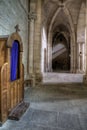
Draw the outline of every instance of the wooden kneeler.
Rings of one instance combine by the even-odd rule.
[[[11,112],[8,117],[8,119],[14,120],[18,121],[21,117],[26,111],[30,104],[26,102],[22,102],[16,106]]]

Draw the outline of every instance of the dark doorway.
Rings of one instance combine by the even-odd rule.
[[[53,47],[52,50],[52,68],[54,72],[68,72],[70,69],[70,48],[69,44],[68,44],[66,39],[65,38],[61,33],[60,35],[58,35],[54,41]]]

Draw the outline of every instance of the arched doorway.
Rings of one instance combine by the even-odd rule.
[[[53,72],[69,72],[70,70],[70,45],[68,44],[66,39],[62,33],[56,32],[53,37],[52,48],[52,68]]]

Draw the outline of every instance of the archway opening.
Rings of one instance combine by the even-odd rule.
[[[70,45],[68,44],[66,39],[62,33],[56,32],[53,37],[52,46],[52,68],[53,72],[69,72],[70,70]]]

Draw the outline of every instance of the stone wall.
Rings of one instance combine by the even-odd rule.
[[[28,49],[27,51],[28,39],[28,22],[27,18],[28,6],[28,0],[0,0],[0,37],[7,35],[9,35],[15,31],[14,26],[15,28],[15,25],[19,24],[20,32],[19,31],[21,38],[22,36],[23,46],[23,61],[25,69],[25,76],[27,73],[27,53]]]

